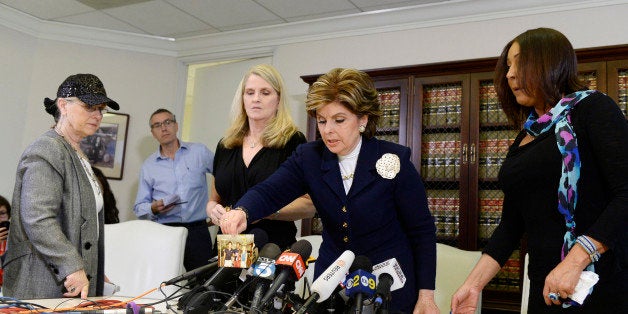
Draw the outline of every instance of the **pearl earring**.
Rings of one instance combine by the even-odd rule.
[[[364,133],[365,131],[365,125],[360,125],[359,127],[359,131],[360,133]]]

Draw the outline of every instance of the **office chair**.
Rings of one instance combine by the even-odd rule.
[[[105,224],[105,275],[115,284],[121,287],[115,295],[134,297],[139,295],[184,272],[183,260],[187,235],[187,229],[183,227],[172,227],[145,220],[134,220],[113,224]],[[144,297],[162,299],[164,295],[158,290]],[[168,296],[178,289],[175,286],[168,286],[163,288]]]
[[[463,250],[443,244],[437,242],[437,259],[436,280],[435,301],[441,313],[450,313],[451,299],[456,290],[460,287],[480,258],[482,253],[479,251],[467,251]],[[481,313],[481,294],[479,299],[477,313]]]

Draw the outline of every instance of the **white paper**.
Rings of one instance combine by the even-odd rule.
[[[166,207],[170,205],[179,201],[180,199],[181,198],[177,195],[175,194],[171,194],[169,195],[168,195],[163,198],[163,203]]]

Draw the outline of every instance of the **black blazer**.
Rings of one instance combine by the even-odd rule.
[[[249,210],[249,222],[269,215],[304,193],[309,194],[323,223],[323,238],[315,268],[315,277],[319,276],[343,251],[350,250],[356,254],[368,256],[374,265],[394,257],[398,260],[407,279],[403,288],[393,292],[392,310],[412,311],[418,297],[418,289],[434,289],[436,257],[434,220],[428,209],[425,190],[421,179],[415,167],[410,161],[410,148],[373,138],[363,139],[351,188],[345,195],[337,155],[330,152],[321,140],[300,145],[292,156],[268,179],[250,189],[237,204]],[[390,179],[383,178],[376,169],[376,163],[385,153],[398,156],[401,170]]]

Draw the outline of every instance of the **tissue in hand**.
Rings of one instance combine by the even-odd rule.
[[[581,305],[589,294],[590,289],[598,282],[599,276],[595,273],[591,271],[583,271],[580,276],[580,278],[576,286],[573,294],[569,296],[571,300]]]

